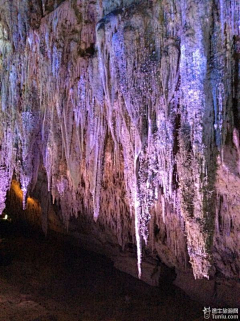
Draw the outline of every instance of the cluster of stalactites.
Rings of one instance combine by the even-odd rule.
[[[126,201],[135,220],[135,233],[137,248],[139,278],[141,274],[142,242],[148,243],[148,226],[152,205],[161,198],[163,223],[165,223],[166,204],[170,203],[181,209],[180,215],[184,217],[189,253],[195,277],[208,276],[210,257],[207,245],[210,241],[208,235],[211,224],[211,215],[205,208],[213,206],[211,195],[213,186],[208,181],[213,180],[214,166],[214,143],[219,149],[224,142],[224,118],[231,89],[224,72],[232,79],[230,59],[231,55],[231,40],[239,31],[239,5],[235,0],[229,4],[222,0],[217,8],[211,9],[200,2],[195,8],[188,8],[185,1],[179,1],[154,4],[154,8],[143,2],[125,9],[114,11],[102,19],[95,28],[95,13],[92,5],[86,3],[78,8],[69,1],[65,1],[42,19],[39,29],[24,28],[25,10],[18,14],[19,28],[11,27],[11,35],[6,35],[7,29],[0,23],[1,112],[3,123],[1,134],[1,166],[0,177],[2,189],[0,195],[0,211],[3,206],[14,170],[21,183],[24,208],[29,189],[34,187],[41,158],[47,174],[49,191],[54,201],[60,200],[63,219],[67,224],[71,215],[77,216],[79,212],[92,212],[95,222],[101,214],[101,194],[105,152],[107,138],[111,135],[114,145],[114,161],[116,171],[120,170],[121,155],[123,160]],[[210,53],[217,58],[212,60],[214,71],[208,67]],[[212,30],[211,19],[217,19]],[[205,39],[210,30],[213,35]],[[207,233],[202,231],[202,226],[206,228]],[[146,20],[146,12],[151,18]],[[227,62],[222,61],[226,54]]]

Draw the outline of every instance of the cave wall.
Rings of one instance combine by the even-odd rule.
[[[105,245],[109,242],[124,252],[131,245],[137,251],[138,274],[144,273],[141,268],[142,260],[146,262],[147,253],[159,257],[162,262],[183,272],[191,268],[195,279],[208,278],[217,275],[237,280],[240,272],[239,234],[240,224],[240,193],[238,187],[240,183],[239,104],[240,6],[237,0],[210,0],[94,1],[74,0],[70,1],[15,1],[8,2],[1,0],[0,27],[0,66],[1,84],[0,115],[1,119],[0,132],[0,211],[4,211],[7,192],[10,188],[13,176],[19,182],[23,195],[23,208],[28,207],[28,198],[38,189],[42,194],[40,202],[43,228],[46,232],[49,222],[49,203],[53,202],[58,210],[60,219],[67,228],[80,219]],[[39,176],[46,174],[46,184],[38,188]]]

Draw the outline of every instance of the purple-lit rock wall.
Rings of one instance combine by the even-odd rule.
[[[59,214],[67,227],[72,217],[84,217],[93,225],[102,226],[103,232],[124,250],[127,245],[134,243],[137,249],[138,273],[141,274],[141,262],[147,250],[157,254],[164,263],[183,271],[187,269],[189,260],[195,278],[210,277],[216,273],[232,279],[239,279],[240,267],[240,213],[240,145],[239,141],[240,119],[239,99],[240,15],[240,5],[238,0],[211,0],[93,1],[76,0],[68,1],[1,1],[0,26],[1,123],[0,130],[0,210],[4,210],[6,194],[14,174],[19,181],[23,192],[23,206],[36,185],[39,169],[43,167],[47,174],[48,190],[53,200],[61,209]],[[48,207],[42,203],[42,214],[45,231],[47,227]]]

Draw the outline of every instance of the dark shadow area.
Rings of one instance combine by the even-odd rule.
[[[3,242],[1,246],[1,257],[5,256],[5,262],[1,260],[0,269],[0,321],[12,320],[17,321],[65,321],[99,321],[133,321],[166,320],[171,321],[202,320],[202,306],[191,300],[179,289],[171,285],[167,286],[166,281],[162,288],[154,288],[130,276],[115,269],[112,262],[103,256],[88,252],[75,244],[77,240],[51,232],[46,239],[41,231],[33,230],[25,223],[14,224],[8,221],[0,220],[0,237]]]

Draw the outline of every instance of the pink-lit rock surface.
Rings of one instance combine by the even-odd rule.
[[[119,268],[140,276],[149,283],[157,285],[162,263],[174,269],[180,274],[193,275],[195,279],[212,278],[218,283],[227,278],[238,284],[240,269],[240,189],[240,146],[239,141],[240,119],[239,105],[240,5],[238,0],[204,1],[181,0],[123,1],[20,1],[5,2],[1,0],[0,26],[1,119],[0,134],[0,210],[4,210],[6,195],[13,177],[19,182],[23,193],[19,198],[30,214],[29,196],[37,195],[41,208],[41,219],[44,232],[48,227],[61,230],[61,222],[87,246],[91,244],[111,257]],[[134,269],[128,261],[132,256]]]

